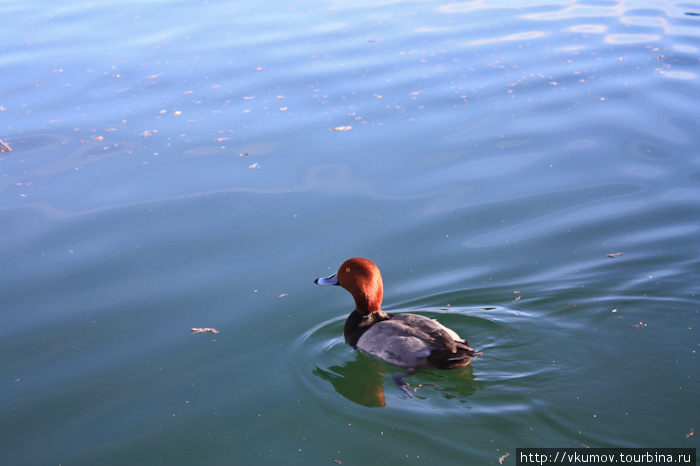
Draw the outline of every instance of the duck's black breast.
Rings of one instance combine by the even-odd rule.
[[[377,312],[366,315],[362,315],[354,310],[348,317],[344,326],[344,336],[348,344],[354,348],[356,348],[359,339],[373,324],[390,319],[392,315],[382,311]]]

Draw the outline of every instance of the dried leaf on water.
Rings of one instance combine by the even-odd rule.
[[[619,252],[617,253],[607,254],[607,257],[610,258],[614,258],[618,256],[625,254],[621,252]]]
[[[201,333],[208,332],[216,334],[220,333],[219,332],[219,331],[213,328],[193,328],[190,330],[194,333]]]

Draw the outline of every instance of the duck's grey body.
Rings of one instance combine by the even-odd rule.
[[[473,357],[478,357],[481,353],[473,350],[457,333],[433,319],[418,314],[394,314],[390,319],[375,323],[360,337],[357,343],[357,348],[367,353],[393,364],[404,367],[442,367],[446,368],[466,366]]]

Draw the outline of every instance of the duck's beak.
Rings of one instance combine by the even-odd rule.
[[[324,278],[318,278],[313,282],[319,285],[338,285],[337,273],[334,273],[334,274],[328,277]]]

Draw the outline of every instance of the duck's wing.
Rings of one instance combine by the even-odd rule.
[[[451,352],[455,352],[457,348],[456,343],[461,340],[457,333],[439,323],[438,321],[418,314],[398,314],[386,322],[392,322],[397,325],[399,331],[404,332],[406,336],[412,336],[421,339],[434,349],[439,348],[444,349]]]

